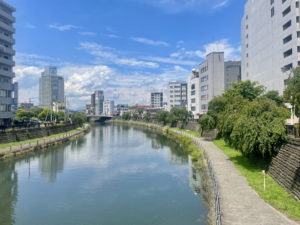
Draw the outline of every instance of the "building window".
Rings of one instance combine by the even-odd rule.
[[[300,61],[298,61],[298,66],[300,66]]]
[[[273,17],[275,13],[274,7],[272,7],[271,10],[271,17]]]
[[[194,90],[195,91],[191,91],[191,94],[192,96],[195,95],[196,91]]]
[[[7,97],[7,90],[1,90],[1,93],[0,91],[1,95],[0,96],[3,97]]]
[[[248,64],[247,62],[247,66],[248,68]]]
[[[203,73],[207,71],[207,67],[205,67],[200,70],[202,74]]]
[[[170,98],[173,98],[173,95],[170,95]]]
[[[7,93],[7,97],[11,98],[11,91],[8,91]]]
[[[207,108],[205,104],[203,105],[201,105],[201,109],[204,110],[208,109]]]
[[[201,98],[201,100],[207,100],[208,99],[208,95],[202,95]]]
[[[296,22],[299,23],[299,16],[296,17]]]
[[[192,106],[191,109],[191,111],[196,111],[196,107]]]
[[[284,85],[287,85],[287,79],[284,80]]]
[[[201,91],[205,91],[208,90],[208,85],[203,86],[201,87]]]
[[[274,0],[269,0],[271,1],[271,5],[274,4]]]
[[[7,105],[2,105],[1,103],[0,111],[2,112],[6,112],[7,110]]]
[[[173,89],[173,86],[170,86],[170,89]]]
[[[192,84],[191,86],[191,90],[194,90],[195,88],[195,84]]]
[[[293,64],[291,64],[293,63],[289,64],[281,68],[282,72],[285,72],[291,70],[293,68]]]
[[[173,89],[172,91],[169,92],[172,93],[173,93]]]
[[[248,39],[248,33],[246,36],[246,39]]]
[[[191,98],[191,103],[195,103],[196,101],[196,99],[194,97],[192,100]]]
[[[248,44],[246,44],[246,48],[248,48]]]
[[[288,7],[288,8],[284,10],[282,14],[283,16],[283,17],[287,15],[291,10],[291,6]]]
[[[282,4],[286,2],[286,0],[282,0]]]
[[[175,100],[175,102],[181,102],[181,100]]]
[[[248,14],[246,17],[246,20],[248,20]]]
[[[296,8],[299,8],[299,2],[296,2]]]
[[[205,76],[201,78],[201,82],[204,82],[208,80],[208,76]]]
[[[181,86],[174,86],[174,88],[181,88]]]
[[[248,52],[246,55],[247,59],[249,55],[248,56]]]
[[[297,38],[299,38],[300,36],[300,32],[298,30],[297,32]]]
[[[283,26],[283,31],[290,27],[291,25],[291,20],[289,21],[285,24]]]
[[[171,103],[173,103],[173,100],[170,100]]]
[[[283,44],[285,44],[292,40],[292,34],[283,39]]]
[[[285,58],[291,55],[292,55],[292,49],[288,50],[287,51],[283,53],[284,57]]]
[[[248,29],[248,25],[246,25],[246,29]]]
[[[300,46],[297,46],[297,51],[300,52]]]
[[[169,105],[172,107],[173,107],[173,105]]]

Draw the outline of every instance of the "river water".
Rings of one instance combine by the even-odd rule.
[[[187,154],[183,152],[179,144],[159,134],[141,128],[124,125],[111,125],[101,124],[93,127],[90,133],[74,141],[60,144],[54,147],[10,159],[0,160],[0,224],[7,225],[15,224],[22,225],[91,224],[114,225],[138,225],[149,224],[174,225],[207,224],[207,199],[205,189],[201,175],[194,168]]]

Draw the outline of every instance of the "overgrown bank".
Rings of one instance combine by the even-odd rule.
[[[171,127],[134,121],[110,120],[112,121],[105,121],[108,123],[125,124],[139,126],[143,127],[162,134],[171,139],[180,143],[184,151],[188,153],[191,157],[191,159],[195,167],[204,175],[203,179],[205,180],[205,187],[207,191],[208,195],[208,201],[209,205],[208,210],[208,224],[215,224],[216,220],[215,209],[215,199],[213,186],[211,178],[210,173],[207,166],[207,161],[205,157],[203,157],[203,151],[198,145],[197,147],[190,137],[180,133],[173,129],[169,129]]]

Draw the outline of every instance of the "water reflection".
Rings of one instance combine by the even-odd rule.
[[[96,125],[88,135],[81,137],[77,140],[59,145],[45,150],[0,162],[0,224],[44,224],[118,224],[127,225],[148,223],[153,224],[175,225],[184,224],[206,224],[206,212],[207,202],[205,202],[205,186],[199,173],[193,166],[188,156],[181,148],[179,144],[160,134],[154,133],[148,130],[139,129],[128,126]],[[193,192],[201,194],[196,197]]]

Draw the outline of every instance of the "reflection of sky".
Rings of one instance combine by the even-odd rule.
[[[91,133],[70,143],[66,143],[51,149],[46,150],[31,160],[30,169],[30,180],[28,174],[28,164],[20,164],[17,168],[19,172],[19,199],[16,209],[17,220],[22,224],[69,224],[73,222],[77,224],[174,224],[206,224],[206,222],[199,223],[199,220],[206,221],[206,211],[199,198],[189,186],[189,164],[179,165],[170,163],[168,159],[171,147],[165,146],[158,150],[152,148],[152,141],[148,134],[125,126],[106,126],[94,127]],[[179,155],[176,160],[181,160]]]

